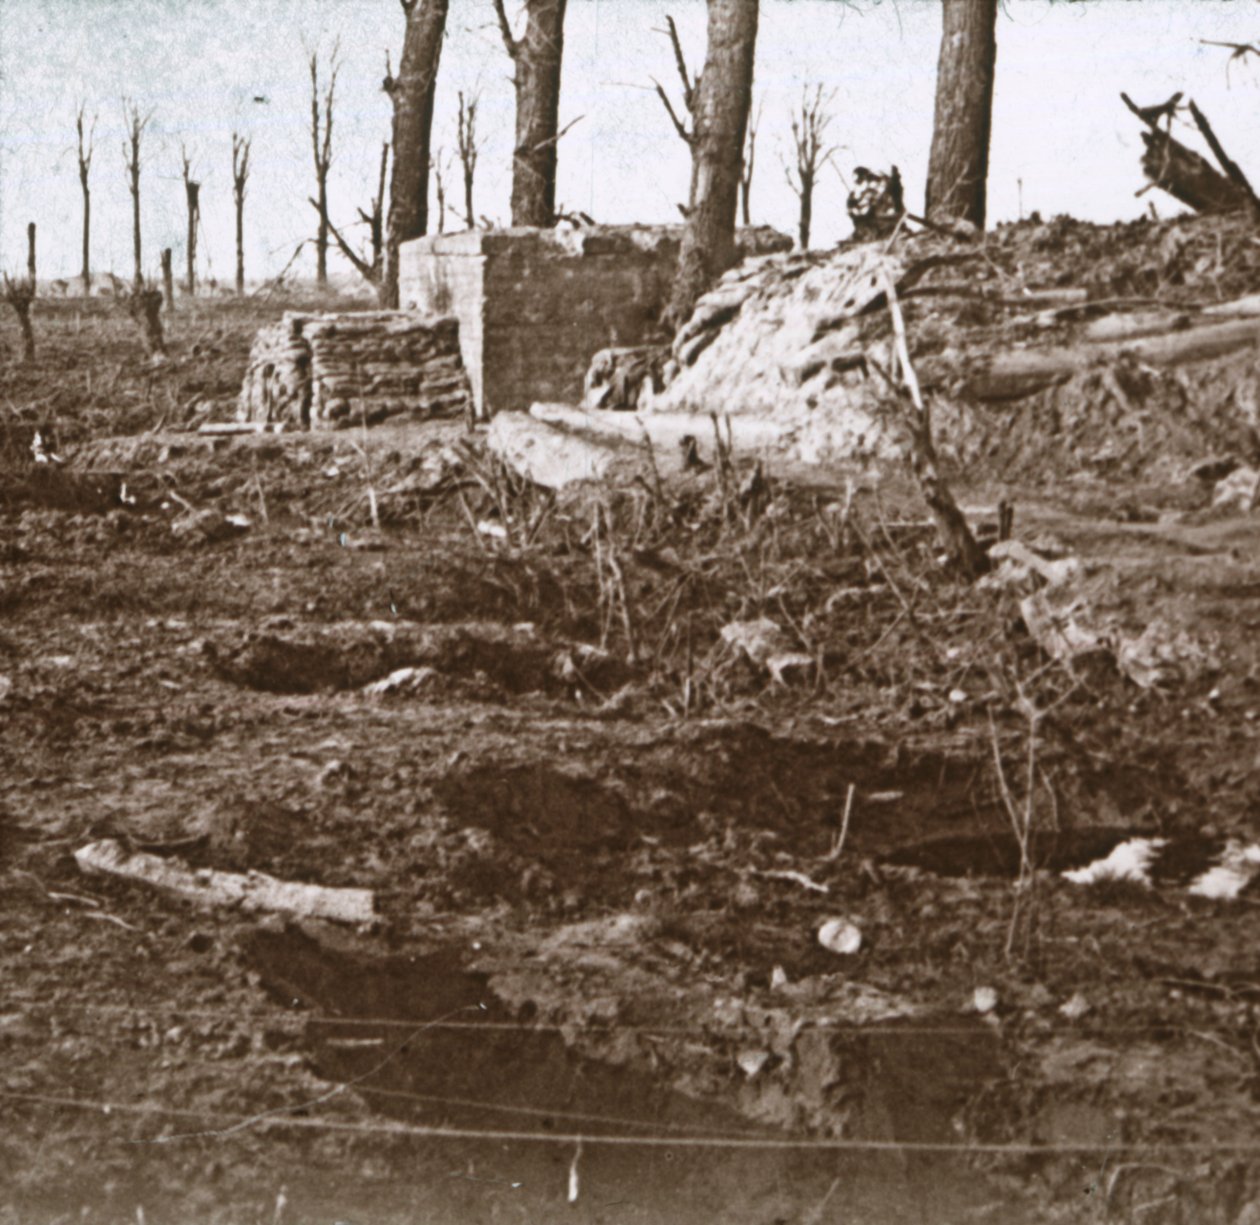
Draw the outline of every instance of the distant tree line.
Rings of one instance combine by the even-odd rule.
[[[445,226],[449,165],[431,146],[434,113],[450,0],[398,0],[405,20],[397,73],[387,53],[383,87],[392,105],[390,140],[383,145],[376,191],[358,217],[368,227],[370,252],[357,252],[330,216],[328,184],[334,156],[334,118],[340,59],[335,45],[322,69],[318,52],[309,55],[311,152],[315,179],[316,271],[320,286],[328,284],[328,249],[332,241],[377,291],[382,305],[398,306],[400,245],[429,232],[430,176],[436,182],[439,230]],[[699,297],[734,260],[737,214],[748,225],[758,123],[751,115],[760,0],[707,0],[706,56],[700,73],[690,71],[672,18],[667,29],[683,94],[679,109],[659,82],[655,85],[674,127],[689,149],[692,165],[678,268],[665,322],[678,327]],[[941,0],[943,23],[925,206],[927,220],[962,219],[983,228],[995,65],[997,0]],[[515,23],[506,0],[491,0],[498,31],[513,70],[515,134],[512,157],[511,221],[514,226],[552,227],[557,221],[556,183],[560,141],[572,125],[559,126],[567,0],[520,0]],[[791,118],[792,160],[783,167],[799,205],[798,241],[809,246],[818,175],[836,153],[828,138],[834,93],[808,86]],[[142,149],[152,113],[125,99],[124,169],[132,201],[134,285],[144,285],[141,221]],[[477,225],[473,196],[478,155],[477,98],[459,93],[456,150],[462,176],[464,224]],[[78,168],[82,194],[82,282],[91,290],[91,194],[95,125],[80,105],[76,118]],[[251,164],[251,139],[233,131],[231,147],[236,246],[235,289],[244,292],[244,211]],[[202,200],[190,154],[180,147],[187,217],[185,290],[196,293],[196,252]]]

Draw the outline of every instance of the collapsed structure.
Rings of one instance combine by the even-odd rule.
[[[283,421],[300,428],[333,428],[394,418],[415,419],[472,414],[483,420],[503,411],[526,411],[534,402],[581,398],[586,372],[598,350],[624,351],[663,341],[659,324],[677,265],[682,229],[678,226],[600,226],[577,229],[508,229],[430,236],[402,245],[400,260],[400,310],[331,314],[289,312],[280,323],[258,332],[239,403],[238,418],[245,421]],[[787,251],[792,240],[765,227],[739,231],[739,249],[745,256]]]

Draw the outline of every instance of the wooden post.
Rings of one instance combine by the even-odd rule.
[[[161,255],[161,266],[165,296],[166,307],[168,312],[174,312],[174,291],[172,261],[172,252],[171,248],[164,248]]]
[[[27,227],[28,249],[28,275],[33,292],[36,284],[36,223],[30,222]]]

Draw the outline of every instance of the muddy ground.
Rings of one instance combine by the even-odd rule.
[[[175,316],[171,361],[147,365],[130,323],[98,302],[37,305],[38,365],[21,365],[12,320],[4,320],[0,599],[0,1222],[893,1222],[1260,1221],[1257,900],[1196,900],[1178,882],[1079,888],[1056,874],[1136,830],[1178,836],[1199,864],[1227,836],[1254,837],[1260,718],[1256,520],[1212,511],[1205,480],[1026,479],[1013,489],[990,470],[959,478],[959,497],[991,538],[1000,497],[1016,500],[1016,537],[1111,565],[1110,608],[1139,627],[1155,602],[1212,640],[1213,666],[1202,674],[1144,688],[1107,658],[1056,664],[1030,639],[1015,594],[952,579],[911,486],[830,472],[797,489],[715,466],[634,489],[547,496],[498,471],[458,422],[334,434],[205,438],[195,426],[228,417],[253,330],[283,303],[216,304]],[[188,865],[374,890],[378,921],[356,929],[191,905],[138,885],[81,874],[72,853],[103,837]],[[780,642],[744,652],[721,628],[769,618]],[[831,917],[859,929],[856,953],[821,948],[816,932]],[[34,463],[33,432],[65,463]],[[1029,824],[1028,873],[1013,829]]]

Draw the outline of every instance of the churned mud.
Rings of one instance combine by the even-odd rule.
[[[548,496],[495,467],[460,424],[218,438],[195,434],[199,420],[226,418],[253,328],[280,312],[218,305],[180,328],[169,365],[145,367],[128,323],[64,306],[35,316],[45,353],[37,370],[7,359],[0,545],[0,1222],[588,1221],[593,1222],[1248,1222],[1260,1211],[1257,908],[1249,887],[1228,901],[1190,895],[1191,873],[1255,834],[1260,531],[1249,513],[1216,509],[1202,476],[1010,479],[986,470],[955,489],[988,540],[1002,499],[1015,501],[1015,539],[1085,567],[1071,615],[1098,648],[1057,659],[1028,623],[1054,589],[952,579],[910,485],[817,472],[808,488],[712,466],[648,487]],[[192,905],[135,882],[81,874],[73,851],[102,837],[190,866],[373,890],[377,921],[356,928]],[[1061,876],[1137,834],[1166,836],[1185,849],[1180,874],[1082,887]],[[831,918],[856,942],[824,948],[817,933]],[[34,431],[63,462],[35,463]]]

